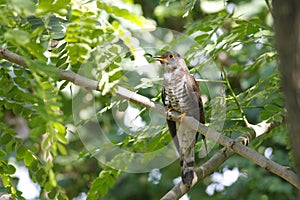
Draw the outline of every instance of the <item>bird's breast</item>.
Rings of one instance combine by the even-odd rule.
[[[185,112],[185,111],[187,107],[188,98],[185,85],[186,81],[186,77],[183,75],[177,75],[173,73],[165,73],[164,76],[164,87],[167,98],[173,109],[179,112]]]

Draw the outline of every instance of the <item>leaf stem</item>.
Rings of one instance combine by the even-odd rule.
[[[224,75],[225,82],[235,102],[242,116],[242,118],[243,120],[248,127],[249,123],[246,117],[245,113],[240,104],[235,93],[234,92],[228,79],[226,73],[223,66],[222,68],[221,66],[221,69]]]

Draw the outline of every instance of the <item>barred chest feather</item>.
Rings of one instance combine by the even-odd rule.
[[[167,72],[164,75],[164,81],[163,85],[165,90],[166,96],[166,104],[170,106],[175,110],[182,113],[187,111],[189,105],[188,104],[188,96],[186,90],[185,84],[187,80],[185,74],[180,71],[176,73],[174,72],[171,73]]]

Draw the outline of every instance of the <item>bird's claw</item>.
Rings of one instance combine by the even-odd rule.
[[[182,113],[179,117],[180,122],[182,122],[183,119],[186,115],[186,113]]]
[[[171,119],[172,117],[170,114],[170,112],[174,109],[171,107],[170,106],[167,110],[167,119]]]

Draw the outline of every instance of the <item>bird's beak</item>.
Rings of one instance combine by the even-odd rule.
[[[158,61],[160,61],[161,64],[165,64],[167,62],[167,58],[162,56],[154,56],[153,58]]]

